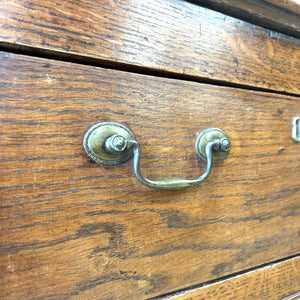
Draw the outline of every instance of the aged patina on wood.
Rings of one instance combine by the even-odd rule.
[[[278,263],[269,265],[247,273],[225,280],[190,291],[167,298],[174,300],[201,300],[230,299],[242,299],[255,300],[259,299],[270,300],[281,300],[284,298],[295,295],[295,298],[289,300],[293,300],[299,299],[300,294],[296,297],[300,284],[300,257],[295,258]]]
[[[257,25],[283,33],[300,39],[300,6],[299,2],[291,0],[204,0],[193,0],[191,1],[206,7],[208,7],[221,12]]]
[[[1,298],[16,299],[66,298],[71,299],[137,299],[157,296],[293,255],[299,251],[299,204],[300,158],[299,145],[291,140],[290,120],[300,109],[300,98],[135,74],[6,53],[0,55],[1,135],[1,223]],[[181,192],[165,192],[148,189],[137,182],[132,171],[132,161],[117,167],[104,167],[89,161],[82,147],[82,135],[91,124],[110,119],[124,123],[131,128],[142,147],[142,168],[148,178],[189,177],[200,174],[204,164],[197,159],[194,148],[194,140],[198,132],[208,127],[220,127],[228,133],[232,143],[232,149],[228,158],[214,167],[210,178],[201,186]]]
[[[290,93],[299,94],[300,90],[299,78],[300,74],[300,48],[293,44],[285,43],[270,37],[269,30],[261,28],[185,1],[174,0],[156,1],[146,1],[142,0],[128,1],[105,0],[101,1],[59,1],[33,0],[29,1],[17,0],[2,0],[0,8],[0,41],[7,50],[14,49],[24,46],[53,51],[49,56],[65,54],[78,56],[73,57],[73,61],[91,60],[95,63],[106,64],[133,70],[137,66],[145,68],[143,72],[158,71],[170,72],[172,76],[183,76],[193,77],[193,80],[212,80],[223,84],[236,84],[269,89]],[[38,52],[30,50],[33,55]]]

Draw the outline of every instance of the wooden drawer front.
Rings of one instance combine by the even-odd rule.
[[[147,76],[1,52],[0,60],[1,132],[1,240],[1,298],[14,299],[66,299],[140,299],[159,295],[296,254],[299,249],[300,146],[291,140],[291,118],[300,111],[299,98]],[[83,133],[93,124],[106,119],[121,122],[131,127],[142,147],[142,169],[146,176],[154,179],[172,177],[195,177],[201,173],[205,164],[197,159],[194,148],[196,134],[208,127],[220,127],[228,133],[232,143],[231,153],[226,160],[214,166],[210,178],[200,186],[177,192],[152,190],[140,185],[134,177],[131,161],[117,167],[104,167],[89,161],[82,146]]]
[[[122,63],[124,68],[129,65],[150,68],[194,77],[195,80],[207,79],[220,81],[224,84],[233,83],[300,94],[299,80],[300,74],[300,47],[271,38],[268,30],[250,24],[181,0],[149,1],[139,0],[133,1],[118,1],[112,0],[92,1],[85,0],[73,1],[21,0],[2,0],[0,10],[0,42],[10,43],[7,48],[25,46],[54,51],[58,57],[62,58],[64,53],[76,61],[85,59],[94,63],[109,64]],[[31,54],[38,54],[31,49]]]
[[[186,292],[178,294],[168,298],[174,300],[196,300],[235,299],[240,299],[255,300],[259,299],[282,300],[295,300],[299,299],[300,293],[298,293],[300,285],[300,257],[298,257],[260,268],[245,274],[235,276],[232,278],[224,280]],[[289,297],[288,299],[284,297]]]

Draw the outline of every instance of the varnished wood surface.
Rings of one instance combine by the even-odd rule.
[[[0,250],[1,280],[0,299],[144,299],[164,294],[296,254],[299,250],[300,145],[291,141],[291,118],[300,112],[300,98],[160,78],[5,53],[1,53],[0,76],[1,133],[0,146],[1,194]],[[190,178],[198,176],[206,165],[197,159],[194,148],[195,138],[200,131],[208,127],[220,127],[228,133],[232,143],[231,153],[225,161],[214,166],[210,178],[200,186],[182,191],[157,191],[141,186],[133,175],[132,160],[118,167],[104,167],[89,161],[81,145],[84,132],[94,123],[108,120],[117,121],[125,124],[131,128],[142,147],[142,170],[147,177],[154,179],[177,177]]]
[[[300,5],[294,1],[284,0],[195,0],[192,2],[195,2],[206,7],[211,8],[226,14],[246,21],[250,23],[283,33],[300,39]]]
[[[263,1],[267,3],[272,6],[273,6],[286,10],[295,14],[296,15],[300,16],[300,5],[299,1],[291,0],[265,0]]]
[[[44,0],[16,1],[2,0],[0,8],[0,41],[8,43],[13,47],[22,45],[72,54],[105,62],[121,63],[160,70],[197,77],[198,80],[206,79],[251,86],[298,94],[300,90],[299,78],[300,74],[300,48],[295,45],[279,41],[269,36],[269,31],[185,1],[177,0],[155,1],[145,1],[141,0],[129,1],[106,0],[102,1],[66,1],[62,0],[51,2]]]
[[[299,257],[271,265],[222,281],[197,289],[171,297],[165,297],[161,299],[184,300],[216,300],[220,299],[233,300],[239,299],[250,300],[257,300],[261,299],[268,300],[279,300],[297,293],[300,289],[300,258]],[[299,299],[300,293],[297,297],[293,298],[294,300]]]

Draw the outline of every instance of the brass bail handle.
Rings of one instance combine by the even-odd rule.
[[[89,158],[95,162],[107,165],[117,165],[129,160],[133,155],[133,164],[135,176],[140,183],[151,188],[169,190],[174,190],[183,189],[197,185],[204,181],[210,174],[212,167],[212,163],[224,160],[228,156],[231,146],[230,140],[225,132],[218,128],[207,128],[198,135],[195,144],[196,151],[199,157],[207,161],[206,169],[202,175],[195,179],[187,179],[175,178],[156,181],[145,178],[142,173],[140,167],[141,150],[139,145],[130,129],[122,124],[115,122],[103,122],[94,125],[89,128],[85,134],[83,140],[83,146]]]

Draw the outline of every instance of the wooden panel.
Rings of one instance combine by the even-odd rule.
[[[114,1],[110,0],[98,1],[55,1],[55,3],[44,0],[35,0],[29,1],[17,0],[13,1],[2,0],[0,10],[0,41],[14,45],[23,45],[84,56],[86,58],[98,58],[103,60],[145,67],[203,78],[270,89],[292,93],[300,93],[300,47],[270,38],[268,30],[263,29],[187,2],[178,0],[154,1],[133,0],[129,1]]]
[[[279,300],[300,291],[300,257],[292,259],[265,267],[242,275],[199,288],[192,291],[180,294],[173,297],[168,297],[168,299],[177,300],[198,300],[233,299],[254,299],[252,300],[262,299]],[[295,297],[295,300],[300,298]]]
[[[300,145],[291,141],[291,117],[300,112],[300,102],[298,98],[132,74],[123,72],[10,54],[1,52],[0,76],[1,114],[0,164],[1,176],[1,247],[1,298],[8,299],[68,298],[73,299],[142,299],[180,289],[295,254],[299,251]],[[170,177],[194,178],[202,172],[205,164],[197,159],[194,148],[196,134],[207,127],[220,127],[228,133],[232,143],[232,151],[225,161],[215,166],[209,179],[199,187],[176,192],[151,190],[139,184],[133,175],[132,160],[119,167],[105,167],[90,162],[81,146],[83,134],[89,126],[103,120],[112,120],[124,123],[130,127],[142,146],[142,169],[146,176],[154,179]]]
[[[300,38],[300,4],[293,1],[285,0],[204,0],[193,0],[197,3],[206,7],[214,9],[221,12],[257,25],[299,38]]]
[[[282,300],[298,300],[300,297],[300,292],[298,292],[285,298]]]
[[[298,2],[294,0],[265,0],[263,1],[271,5],[285,10],[293,13],[299,16],[300,16],[300,4],[298,0]]]

